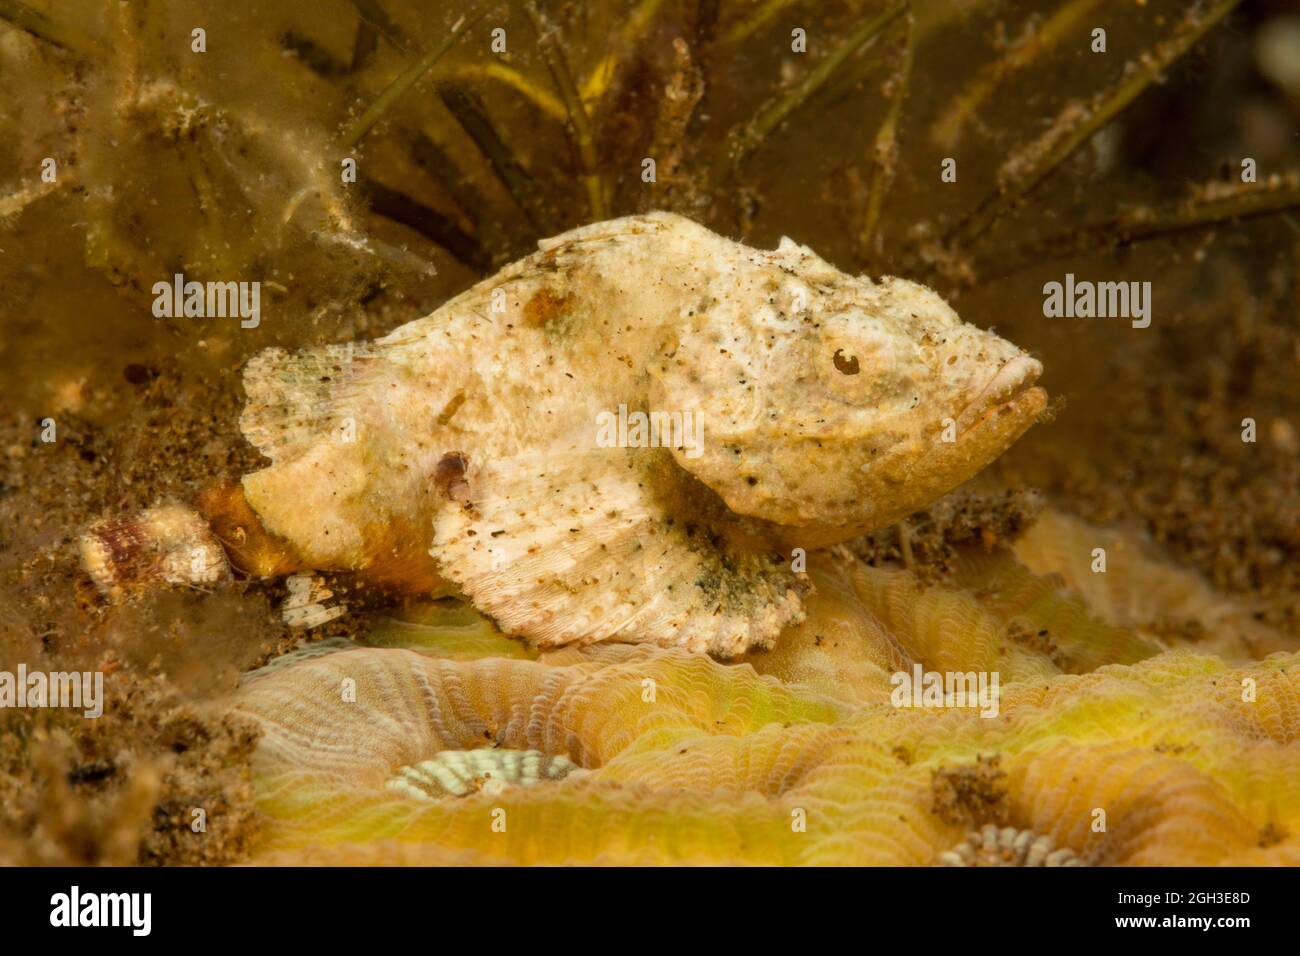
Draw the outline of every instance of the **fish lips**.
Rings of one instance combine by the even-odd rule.
[[[1047,394],[1044,389],[1035,385],[1043,370],[1040,361],[1022,353],[1002,365],[983,387],[955,418],[959,435],[981,426],[992,419],[1014,413],[1017,419],[1027,414],[1037,415],[1046,405]]]

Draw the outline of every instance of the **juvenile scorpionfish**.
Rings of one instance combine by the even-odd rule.
[[[998,336],[965,323],[936,293],[912,281],[848,276],[789,238],[769,252],[733,242],[675,214],[649,213],[589,225],[540,242],[538,251],[374,342],[264,352],[248,363],[242,432],[271,462],[242,480],[242,500],[210,496],[200,508],[216,526],[239,524],[233,562],[254,575],[301,569],[356,571],[388,585],[418,592],[448,581],[504,630],[544,647],[615,640],[685,647],[727,657],[772,644],[784,627],[802,619],[807,580],[792,568],[791,551],[828,546],[900,520],[971,477],[1009,448],[1045,408],[1040,363]],[[91,530],[83,550],[92,575],[110,589],[127,576],[113,550],[117,525]],[[181,544],[160,540],[144,551],[166,555]],[[193,527],[176,520],[149,527]]]

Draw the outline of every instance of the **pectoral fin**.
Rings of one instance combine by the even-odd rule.
[[[610,450],[553,457],[518,458],[485,464],[469,463],[463,501],[449,502],[436,519],[433,552],[443,573],[508,633],[519,634],[542,648],[612,640],[684,647],[731,658],[753,647],[770,647],[783,627],[803,619],[800,595],[806,587],[777,554],[731,553],[704,529],[684,525],[652,494],[632,459],[611,468]]]
[[[326,345],[293,353],[269,348],[249,362],[243,377],[248,400],[240,421],[244,435],[273,461],[267,466],[242,478],[243,494],[265,530],[294,551],[298,568],[356,571],[373,583],[410,594],[443,589],[428,554],[429,494],[425,456],[405,415],[418,422],[437,421],[427,404],[443,402],[436,385],[395,360],[382,345]]]

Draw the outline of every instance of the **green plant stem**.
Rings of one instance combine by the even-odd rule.
[[[16,0],[0,0],[0,18],[37,38],[71,52],[86,55],[93,51],[96,45],[92,40],[79,32],[49,19],[46,15]]]
[[[535,2],[528,0],[524,5],[537,36],[539,48],[569,116],[587,195],[590,215],[595,221],[609,218],[604,185],[599,175],[599,166],[594,134],[591,123],[561,48],[556,29],[549,24]]]
[[[606,92],[629,48],[634,48],[640,38],[649,28],[666,0],[641,0],[626,17],[617,39],[581,84],[579,90],[580,100],[584,103],[596,102]]]
[[[986,261],[977,260],[977,274],[983,279],[1003,277],[1039,263],[1068,256],[1091,253],[1213,227],[1227,223],[1300,209],[1300,171],[1263,184],[1247,184],[1231,187],[1215,184],[1200,187],[1191,198],[1171,204],[1141,207],[1107,219],[1084,224],[1079,228],[989,256]]]
[[[866,19],[852,31],[847,39],[830,53],[823,57],[801,82],[782,96],[775,98],[760,110],[751,121],[731,133],[734,144],[733,155],[735,162],[739,163],[765,141],[767,137],[829,81],[849,57],[876,39],[891,22],[909,8],[909,0],[899,0],[874,16]]]
[[[895,177],[898,158],[897,138],[903,103],[909,89],[915,50],[916,34],[915,15],[909,10],[906,19],[905,36],[902,59],[896,74],[889,108],[877,132],[873,145],[873,169],[862,228],[859,234],[859,253],[865,257],[871,257],[875,251],[879,221],[884,199]]]
[[[451,71],[451,76],[460,79],[482,79],[500,83],[514,90],[523,96],[539,111],[559,123],[566,122],[567,112],[565,105],[549,90],[535,84],[525,75],[515,68],[496,61],[460,65]]]
[[[404,33],[388,15],[377,0],[351,0],[363,23],[368,25],[397,49],[402,52],[410,52],[410,43]]]
[[[350,126],[343,137],[343,145],[349,149],[355,146],[380,120],[389,109],[417,83],[451,48],[467,32],[484,16],[484,11],[478,11],[458,21],[444,39],[429,50],[418,60],[405,69],[376,99],[357,121]]]
[[[785,8],[794,4],[798,0],[769,0],[762,4],[754,15],[736,24],[723,35],[720,42],[724,44],[732,44],[745,39],[760,29],[782,12]]]
[[[490,265],[491,259],[475,237],[461,230],[452,219],[398,191],[374,181],[367,181],[364,187],[367,199],[373,212],[399,223],[419,233],[444,248],[456,258],[478,272],[485,272]]]
[[[451,83],[443,83],[439,88],[440,98],[462,128],[489,162],[495,174],[524,214],[537,233],[549,232],[551,223],[540,188],[496,131],[480,99],[470,90]]]
[[[1082,111],[1082,118],[1076,121],[1072,118],[1082,109],[1077,103],[1068,104],[1058,115],[1048,132],[1032,143],[1016,151],[999,169],[997,190],[953,230],[948,239],[949,244],[967,245],[984,233],[1024,196],[1101,129],[1112,121],[1217,23],[1242,0],[1214,0],[1204,14],[1190,12],[1172,37],[1138,60],[1136,67],[1119,81],[1097,94]]]
[[[1057,46],[1082,22],[1092,15],[1105,0],[1072,0],[1055,10],[1021,42],[1012,48],[1003,56],[981,68],[975,76],[953,99],[949,107],[932,126],[931,134],[937,144],[946,149],[956,146],[964,127],[1005,80]]]

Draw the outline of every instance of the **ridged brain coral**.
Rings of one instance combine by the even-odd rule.
[[[1094,865],[1300,864],[1300,655],[1289,652],[1238,664],[1190,650],[1136,622],[1160,610],[1152,598],[1122,626],[1108,591],[1098,585],[1089,605],[1064,584],[1070,574],[1037,575],[1008,552],[967,555],[944,585],[923,583],[912,574],[824,556],[809,568],[817,589],[808,621],[771,651],[731,665],[676,650],[611,646],[533,656],[466,612],[427,612],[424,620],[384,628],[370,639],[390,646],[322,649],[250,675],[234,705],[265,729],[253,769],[264,830],[255,863],[934,864],[988,823],[1030,832]],[[528,786],[417,798],[384,787],[401,768],[479,747],[538,752],[571,760],[582,770]],[[894,707],[890,676],[918,664],[929,671],[998,671],[1002,684],[997,716],[981,717],[978,708]],[[1058,567],[1084,563],[1102,533],[1073,522],[1056,530],[1084,554],[1058,553]],[[1169,607],[1213,594],[1180,578]],[[1170,569],[1133,563],[1128,572],[1167,578]],[[1031,538],[1018,544],[1018,555],[1040,548]]]

